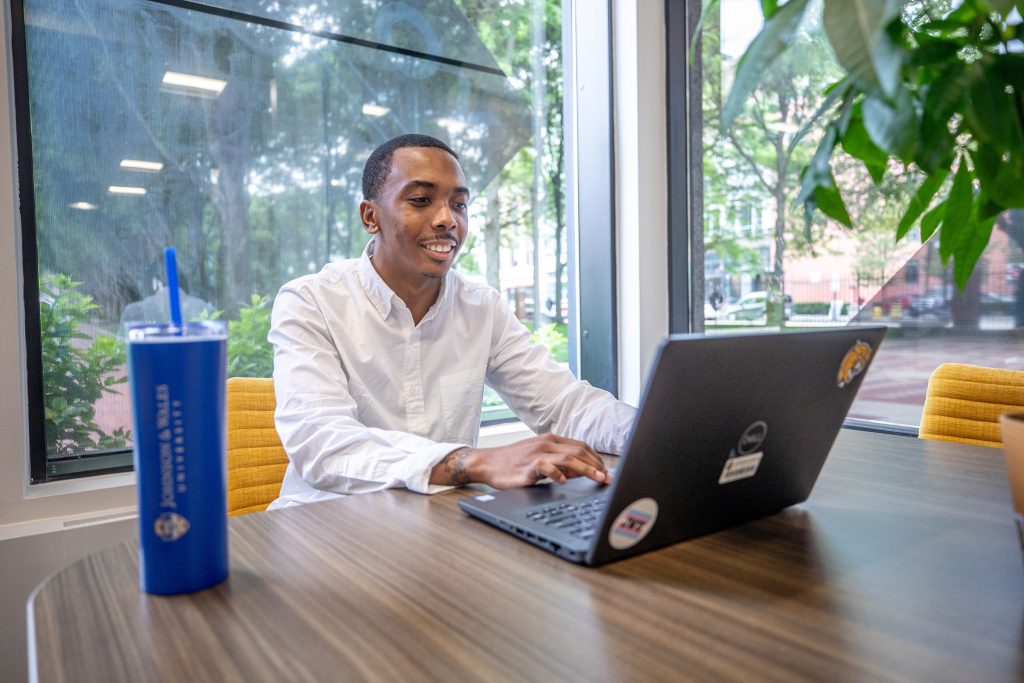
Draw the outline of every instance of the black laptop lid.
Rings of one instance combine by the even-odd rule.
[[[716,336],[686,335],[668,337],[659,348],[623,462],[619,467],[604,524],[588,556],[588,564],[599,564],[762,517],[807,499],[885,331],[884,327],[850,327],[808,332],[784,332]]]

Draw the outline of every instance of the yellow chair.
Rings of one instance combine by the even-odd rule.
[[[265,510],[278,496],[288,460],[275,427],[274,414],[276,403],[272,379],[235,377],[227,380],[227,484],[229,516]]]
[[[1024,371],[1004,370],[961,364],[949,363],[938,366],[930,378],[918,437],[923,438],[994,447],[1001,447],[998,418],[1001,413],[1024,409]]]

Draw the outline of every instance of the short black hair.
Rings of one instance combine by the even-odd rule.
[[[451,154],[455,159],[459,158],[457,153],[443,142],[431,136],[422,134],[405,134],[393,138],[378,146],[370,155],[365,164],[362,176],[362,187],[364,199],[378,199],[384,183],[391,170],[391,165],[394,151],[403,148],[439,148]]]

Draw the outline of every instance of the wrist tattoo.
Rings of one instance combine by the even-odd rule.
[[[470,479],[465,467],[465,459],[472,449],[465,447],[452,452],[448,455],[443,462],[443,469],[446,477],[451,485],[459,486],[470,483]]]

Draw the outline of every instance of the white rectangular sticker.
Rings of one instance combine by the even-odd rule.
[[[763,452],[758,452],[727,459],[724,466],[718,483],[723,484],[752,477],[756,474],[759,465],[762,459]]]

